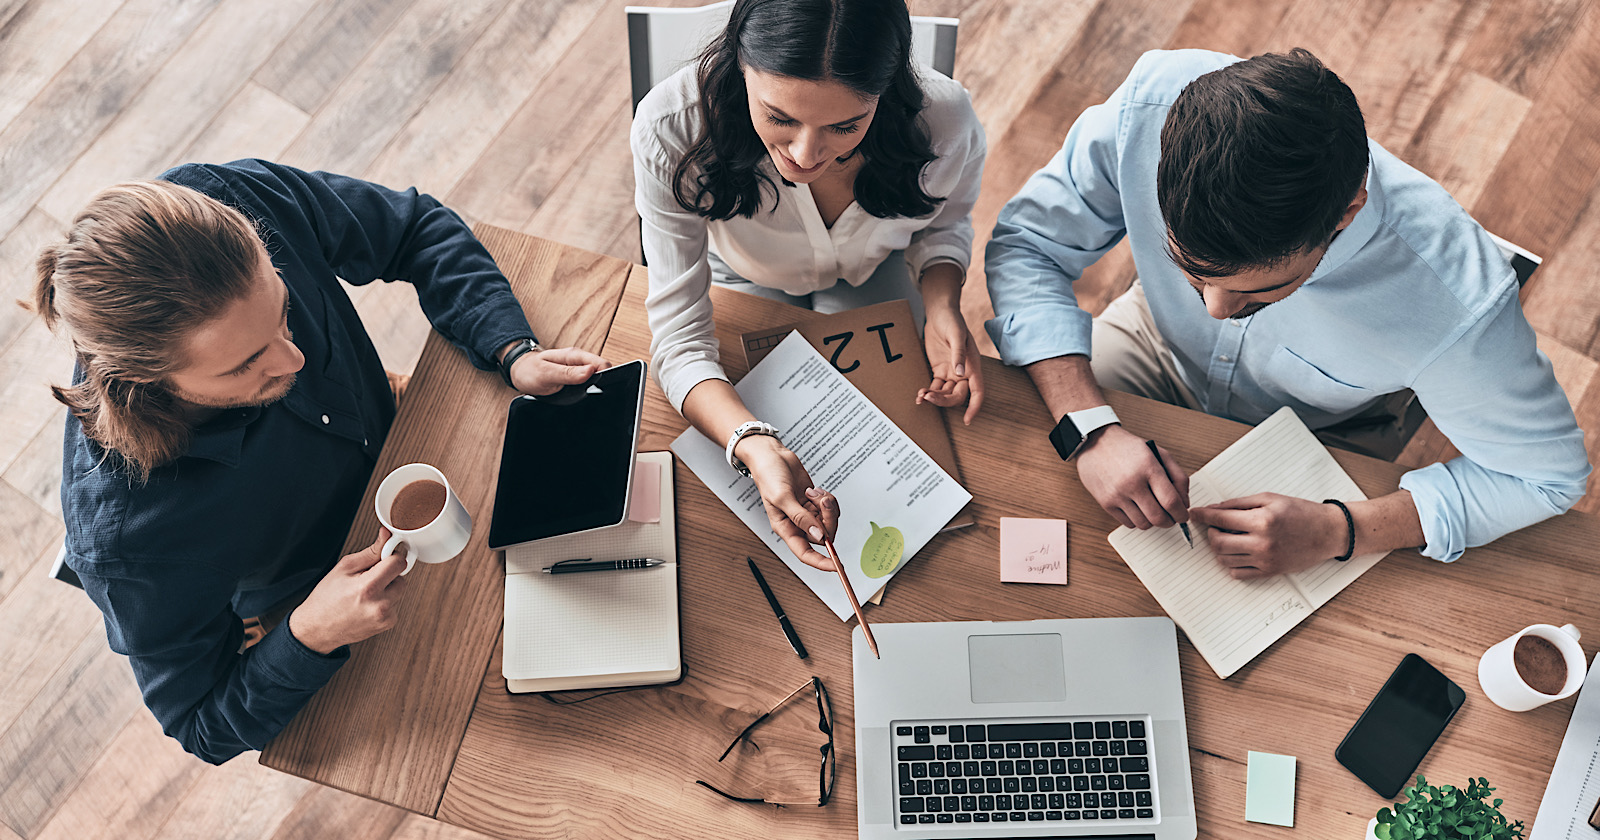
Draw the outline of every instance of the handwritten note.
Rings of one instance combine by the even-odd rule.
[[[1002,518],[1000,520],[1000,579],[1004,582],[1050,584],[1064,585],[1068,583],[1068,556],[1067,523],[1062,520],[1050,519]]]

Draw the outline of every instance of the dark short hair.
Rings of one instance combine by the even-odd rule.
[[[1263,54],[1202,75],[1186,86],[1171,106],[1161,133],[1157,186],[1159,202],[1169,236],[1168,253],[1181,269],[1197,277],[1227,277],[1249,268],[1271,267],[1330,241],[1345,211],[1364,183],[1369,160],[1364,121],[1355,95],[1342,80],[1305,49],[1296,48],[1285,54]]]
[[[921,171],[936,158],[928,131],[919,116],[926,103],[912,63],[910,17],[904,0],[737,0],[726,28],[703,52],[697,65],[702,132],[674,170],[674,196],[684,209],[715,220],[752,216],[761,207],[763,188],[777,193],[770,177],[760,169],[767,152],[753,126],[742,68],[746,66],[771,74],[807,80],[840,82],[864,97],[878,97],[876,113],[856,151],[864,158],[855,185],[855,198],[865,211],[877,217],[915,217],[932,212],[943,199],[930,196],[921,188]]]

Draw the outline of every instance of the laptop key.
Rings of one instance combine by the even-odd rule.
[[[921,796],[927,796],[932,794],[932,781],[923,779],[916,782],[917,788],[916,795]]]
[[[953,747],[953,757],[958,760],[966,760],[971,758],[971,754],[970,747],[965,744],[959,744]]]
[[[1011,796],[1007,794],[1002,794],[994,797],[994,807],[1001,810],[1009,811],[1011,807]]]
[[[1105,721],[1096,721],[1093,726],[1094,732],[1094,737],[1100,739],[1107,739],[1111,738],[1111,726],[1109,722]]]
[[[1119,809],[1117,818],[1126,820],[1135,818],[1135,811],[1132,809]]]
[[[898,726],[896,730],[897,736],[910,736],[913,734],[913,730],[911,726]]]
[[[1021,743],[1007,743],[1005,746],[1005,753],[1007,758],[1011,758],[1013,759],[1021,757]]]
[[[1028,758],[1036,758],[1039,754],[1039,746],[1037,743],[1029,742],[1022,745],[1022,756]]]
[[[1016,793],[1020,791],[1020,782],[1018,778],[1014,777],[1007,777],[1003,779],[1005,793]]]
[[[1109,779],[1109,786],[1111,790],[1123,790],[1124,781],[1123,777],[1119,775],[1113,775],[1108,777]]]
[[[1150,819],[1154,817],[1153,809],[1144,808],[1146,809],[1138,809],[1136,812],[1136,818],[1143,819]]]
[[[1119,808],[1134,808],[1135,800],[1133,792],[1124,791],[1117,795],[1117,801]]]
[[[926,813],[918,815],[918,820],[919,824],[932,824],[935,822],[935,818],[933,814]]]
[[[898,763],[898,779],[903,782],[908,781],[912,778],[911,773],[910,764],[905,762]]]
[[[1129,789],[1138,790],[1146,790],[1150,788],[1150,780],[1148,774],[1131,774],[1126,777],[1126,785]]]
[[[984,780],[986,792],[993,794],[1001,792],[1003,787],[1001,779],[995,777],[991,777]]]
[[[969,795],[960,797],[960,809],[964,811],[975,811],[978,807],[978,801],[976,796]]]
[[[967,761],[963,763],[963,775],[968,776],[978,776],[981,774],[979,761]]]
[[[1049,793],[1055,790],[1054,778],[1050,776],[1042,776],[1038,778],[1038,789],[1042,792]]]
[[[1116,819],[1117,810],[1103,809],[1100,812],[1101,818],[1109,820]]]
[[[949,740],[953,743],[959,743],[965,741],[965,730],[963,725],[957,724],[951,724],[948,730]]]
[[[939,823],[953,823],[954,819],[954,815],[950,813],[941,813],[936,816],[936,821]]]
[[[899,782],[899,790],[901,795],[906,796],[910,796],[915,795],[915,782],[908,779]]]
[[[1067,771],[1067,760],[1058,758],[1051,760],[1049,767],[1050,771],[1053,775],[1064,775]]]
[[[1110,754],[1116,756],[1126,755],[1126,741],[1114,740],[1109,742]]]
[[[963,766],[961,762],[951,761],[947,761],[944,767],[946,777],[954,777],[962,775]]]
[[[1034,793],[1038,790],[1036,778],[1031,776],[1020,777],[1021,791],[1028,793]]]
[[[949,780],[941,778],[933,781],[933,790],[935,795],[945,795],[951,793],[950,784]]]
[[[919,761],[911,764],[911,776],[914,778],[926,778],[928,775],[928,765],[924,762]]]
[[[965,726],[965,740],[969,742],[982,742],[987,740],[986,729],[985,725],[979,724],[969,724]]]
[[[990,815],[987,813],[977,813],[972,815],[973,822],[978,823],[985,823],[989,822]]]
[[[1047,758],[1052,758],[1056,756],[1056,742],[1051,741],[1047,741],[1038,745],[1040,755]]]
[[[1148,759],[1144,757],[1127,757],[1119,760],[1119,766],[1122,772],[1148,772]]]
[[[942,799],[937,796],[924,797],[924,809],[928,812],[938,812],[942,811]]]
[[[957,778],[950,781],[950,792],[954,794],[964,794],[968,793],[968,781],[964,778]]]
[[[1083,795],[1076,793],[1065,794],[1066,807],[1072,809],[1078,809],[1083,807]]]
[[[1147,790],[1142,790],[1136,793],[1136,803],[1139,808],[1148,808],[1152,806],[1152,794]]]
[[[1082,812],[1083,819],[1088,820],[1096,820],[1099,816],[1099,812],[1095,810],[1089,810],[1087,809]]]
[[[902,797],[899,802],[899,808],[902,813],[918,813],[924,811],[924,800],[919,797]]]
[[[1048,808],[1059,810],[1065,808],[1065,795],[1058,793],[1048,794]]]
[[[1088,722],[1079,722],[1072,725],[1074,739],[1083,740],[1094,738],[1094,728],[1092,723]]]
[[[1129,737],[1129,727],[1127,721],[1112,721],[1111,726],[1112,738],[1125,739]]]
[[[1074,759],[1067,760],[1067,773],[1080,774],[1085,772],[1086,764],[1086,759]]]
[[[936,758],[941,761],[949,761],[953,756],[953,751],[951,746],[947,744],[941,744],[936,747]]]
[[[995,822],[1006,822],[1008,819],[1008,813],[1004,812],[996,812],[991,815],[992,821]]]
[[[971,745],[971,754],[974,759],[983,759],[989,757],[986,745],[980,743]]]
[[[1030,821],[1042,821],[1044,818],[1044,813],[1041,811],[1029,811],[1026,818]]]
[[[1098,773],[1102,772],[1102,764],[1100,760],[1101,759],[1091,758],[1084,761],[1085,772],[1092,773]]]
[[[960,810],[961,807],[960,798],[955,796],[945,796],[942,801],[943,810],[949,812]]]
[[[1009,812],[1010,822],[1021,822],[1025,820],[1026,816],[1025,812],[1017,811]]]
[[[1034,759],[1032,766],[1034,775],[1043,775],[1049,773],[1049,762],[1043,759]]]
[[[999,775],[1014,775],[1014,765],[1012,761],[1008,760],[1002,760],[997,763],[998,770],[997,771]]]
[[[1083,806],[1092,809],[1097,809],[1100,805],[1099,793],[1083,793]]]
[[[1105,741],[1094,741],[1092,744],[1092,754],[1095,756],[1105,756],[1109,755],[1109,744]]]
[[[1092,746],[1092,742],[1086,741],[1079,741],[1074,744],[1074,754],[1079,757],[1087,757],[1091,755]]]
[[[901,761],[927,761],[935,758],[935,749],[930,746],[899,746],[897,750],[897,758]]]
[[[930,731],[928,726],[916,726],[914,729],[914,741],[918,744],[924,744],[931,743]]]
[[[931,734],[936,735],[946,735],[946,725],[933,725],[931,728]]]
[[[939,778],[944,776],[945,766],[943,762],[934,761],[927,764],[927,775],[930,777]]]
[[[954,822],[959,823],[967,823],[972,821],[973,815],[969,813],[962,812],[954,814]]]
[[[907,825],[915,825],[917,822],[917,816],[913,814],[903,814],[900,818],[900,823]]]
[[[1145,722],[1142,720],[1129,721],[1129,727],[1130,737],[1135,738],[1145,738]]]
[[[1028,723],[1026,724],[991,724],[987,726],[988,741],[1026,741],[1059,740],[1072,736],[1074,725],[1066,723]]]
[[[1073,790],[1078,791],[1086,791],[1090,789],[1090,781],[1088,776],[1081,775],[1073,776]]]
[[[1091,785],[1091,789],[1097,791],[1108,790],[1108,778],[1104,775],[1094,775],[1089,777]]]
[[[1063,820],[1072,821],[1080,819],[1080,812],[1077,810],[1065,810],[1063,813]]]
[[[1045,819],[1048,821],[1060,821],[1062,818],[1062,812],[1055,810],[1045,812]]]
[[[1047,801],[1048,797],[1044,794],[1036,793],[1029,796],[1029,806],[1035,810],[1044,810],[1047,806]]]
[[[1145,740],[1131,740],[1127,742],[1127,751],[1129,755],[1139,756],[1147,754],[1148,750]]]

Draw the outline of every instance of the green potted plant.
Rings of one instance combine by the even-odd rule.
[[[1499,810],[1503,799],[1484,800],[1494,791],[1485,778],[1470,779],[1464,789],[1449,785],[1435,787],[1428,784],[1423,776],[1417,775],[1415,784],[1400,791],[1407,801],[1383,808],[1369,824],[1369,837],[1378,840],[1420,840],[1424,838],[1448,838],[1452,840],[1520,840],[1523,836],[1523,822],[1508,823]]]

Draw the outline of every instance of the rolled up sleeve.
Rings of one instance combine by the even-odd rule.
[[[1565,512],[1583,495],[1590,470],[1582,435],[1571,407],[1520,308],[1514,282],[1472,326],[1420,373],[1412,388],[1435,423],[1462,456],[1403,475],[1399,486],[1412,494],[1426,539],[1424,555],[1450,563],[1468,548],[1483,545],[1513,531]]]

